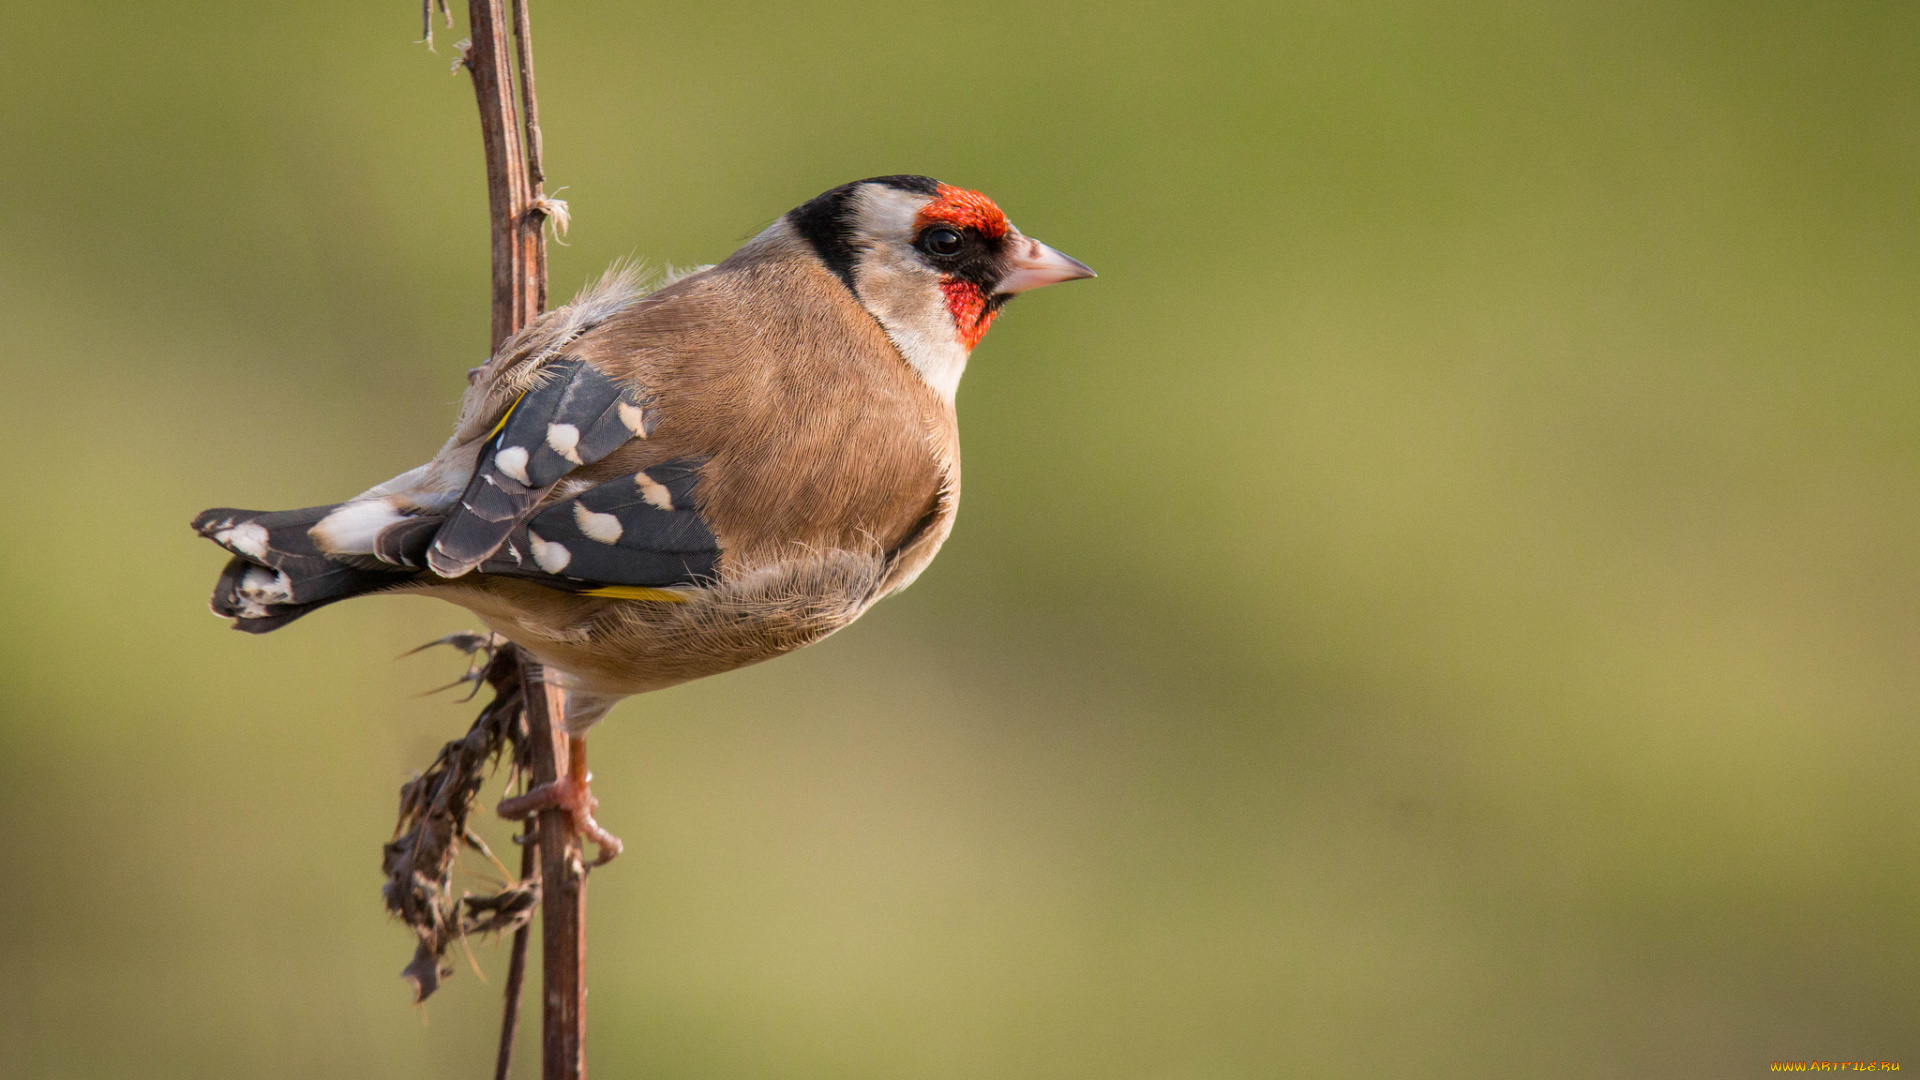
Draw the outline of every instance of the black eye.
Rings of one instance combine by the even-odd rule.
[[[963,238],[957,230],[944,226],[937,226],[926,231],[921,238],[922,246],[931,254],[942,256],[951,256],[959,253],[963,245]]]

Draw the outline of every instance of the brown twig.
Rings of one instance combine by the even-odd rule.
[[[530,924],[522,923],[513,933],[504,996],[504,1009],[496,1057],[495,1080],[508,1080],[519,1019],[520,1003],[530,936]],[[534,826],[529,824],[516,839],[521,846],[521,880],[530,879],[536,870],[537,839]]]
[[[557,234],[564,235],[568,228],[569,218],[565,202],[545,195],[544,146],[540,125],[533,64],[527,0],[511,0],[516,54],[520,77],[521,103],[525,136],[525,149],[532,216],[528,222],[539,236],[544,237],[543,226],[547,219],[554,220]],[[533,251],[538,288],[537,307],[544,311],[547,298],[546,249],[543,238]]]
[[[503,0],[469,0],[471,43],[462,60],[472,76],[480,116],[487,175],[492,243],[492,346],[494,350],[543,311],[546,300],[545,222],[552,211],[543,193],[544,173],[526,0],[513,0],[513,19],[525,128],[517,122]],[[543,938],[543,1080],[584,1080],[584,1038],[585,871],[571,817],[562,810],[546,810],[537,818]],[[559,780],[568,773],[569,759],[565,728],[566,694],[529,655],[516,649],[526,732],[524,781],[530,786]],[[510,1064],[513,1032],[517,1024],[519,981],[511,971],[496,1075],[504,1077]],[[524,938],[516,936],[516,967],[524,971]]]
[[[532,188],[531,195],[537,202],[545,179],[543,160],[543,141],[539,125],[537,99],[532,61],[532,46],[526,0],[513,0],[512,9],[516,56],[520,75],[521,97],[526,137],[526,151],[528,174]]]
[[[432,18],[436,6],[445,18],[447,27],[452,27],[452,16],[446,0],[422,0],[423,40],[430,52],[434,51],[433,46],[433,27]]]
[[[469,0],[470,44],[462,61],[471,74],[480,115],[487,176],[492,242],[492,346],[494,350],[540,313],[544,289],[544,255],[543,216],[536,213],[513,93],[512,60],[507,39],[503,0]]]
[[[572,816],[563,809],[543,809],[538,815],[542,892],[543,973],[542,1080],[582,1080],[585,1076],[585,988],[586,870]],[[584,763],[573,759],[565,725],[566,693],[535,661],[523,654],[524,699],[532,761],[530,785],[561,782]]]

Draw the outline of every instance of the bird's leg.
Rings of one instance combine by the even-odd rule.
[[[561,809],[569,814],[576,832],[585,840],[590,840],[599,847],[599,855],[589,866],[605,865],[623,851],[623,841],[599,825],[593,816],[598,804],[590,789],[591,774],[586,768],[586,750],[583,736],[569,736],[569,767],[566,775],[556,781],[537,785],[521,795],[503,800],[496,810],[502,818],[524,819],[544,809]]]

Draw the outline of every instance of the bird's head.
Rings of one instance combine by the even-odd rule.
[[[836,187],[788,213],[782,222],[804,238],[821,261],[841,279],[928,383],[951,399],[968,356],[1006,302],[1019,293],[1053,283],[1096,276],[1086,265],[1020,233],[989,197],[920,176],[903,175],[867,179]]]

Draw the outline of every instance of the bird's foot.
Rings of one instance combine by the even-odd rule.
[[[496,809],[501,817],[516,820],[525,819],[543,810],[558,809],[567,812],[577,834],[584,840],[591,840],[599,849],[599,855],[589,866],[605,865],[620,854],[624,846],[621,840],[598,824],[593,815],[599,804],[590,791],[591,773],[584,770],[584,753],[576,753],[573,768],[559,780],[538,785],[521,795],[503,800]]]

